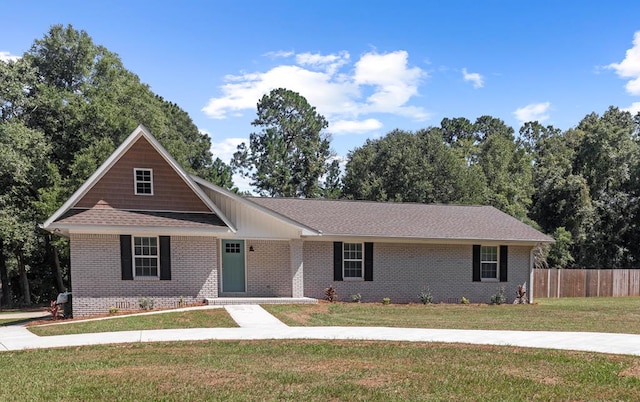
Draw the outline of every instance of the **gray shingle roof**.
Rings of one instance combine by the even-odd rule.
[[[490,206],[464,206],[404,203],[390,203],[358,201],[282,198],[248,197],[249,200],[311,228],[321,231],[325,235],[364,236],[399,238],[464,240],[485,240],[527,242],[551,242],[551,238],[516,219]]]

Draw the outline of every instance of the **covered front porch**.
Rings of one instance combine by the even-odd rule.
[[[245,305],[268,304],[315,304],[319,301],[313,298],[305,297],[218,297],[214,298],[205,298],[207,305]]]

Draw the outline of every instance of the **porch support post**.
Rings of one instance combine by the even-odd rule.
[[[304,297],[303,265],[303,240],[290,240],[289,244],[290,246],[290,260],[292,283],[292,297]]]

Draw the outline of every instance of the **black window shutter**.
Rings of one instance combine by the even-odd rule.
[[[499,261],[500,267],[500,282],[507,282],[508,260],[508,246],[500,246],[500,263]]]
[[[133,280],[132,260],[131,237],[130,235],[121,235],[120,238],[121,269],[121,280]]]
[[[159,236],[160,248],[160,280],[171,280],[171,263],[170,240],[170,236]]]
[[[364,243],[364,281],[373,281],[373,243]]]
[[[472,279],[475,283],[481,281],[480,262],[481,255],[480,254],[481,250],[481,246],[479,245],[473,245],[473,263],[472,261],[473,268]]]
[[[342,262],[343,264],[343,255],[342,242],[334,242],[334,254],[333,258],[334,262],[334,281],[342,281],[343,279]]]

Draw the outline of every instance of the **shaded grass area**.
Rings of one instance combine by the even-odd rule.
[[[238,327],[235,322],[223,308],[218,309],[196,310],[181,312],[173,312],[148,315],[136,315],[93,321],[68,323],[57,325],[31,326],[27,328],[33,333],[40,336],[60,335],[118,331],[187,328]]]
[[[338,400],[368,400],[372,401],[423,400],[640,400],[640,358],[580,352],[570,352],[500,347],[387,342],[305,341],[210,341],[194,342],[81,347],[77,348],[6,352],[0,353],[0,400],[306,400],[315,401]]]
[[[378,326],[424,328],[473,329],[531,330],[625,333],[640,334],[640,297],[622,297],[618,298],[579,298],[539,299],[536,305],[457,305],[447,304],[423,305],[419,304],[399,305],[383,305],[379,303],[330,303],[322,302],[315,305],[263,305],[264,308],[290,326]]]
[[[20,318],[0,318],[0,326],[4,326],[17,323],[28,321],[28,319]]]

